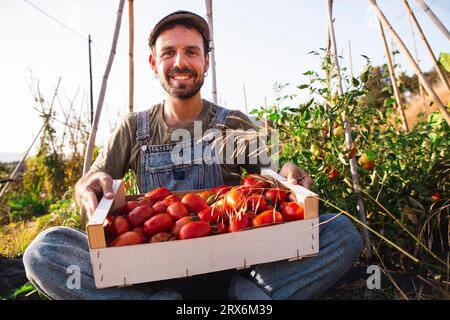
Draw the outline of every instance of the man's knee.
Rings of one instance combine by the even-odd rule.
[[[51,249],[56,245],[61,244],[62,240],[74,230],[66,227],[52,227],[41,232],[30,244],[25,251],[23,257],[23,261],[26,273],[28,278],[32,278],[36,273],[40,273],[38,269],[45,268],[45,264],[52,260],[52,255],[55,255],[55,250]]]
[[[341,248],[344,252],[344,254],[353,260],[355,260],[359,257],[362,247],[362,239],[360,234],[355,226],[350,219],[344,215],[340,215],[326,214],[327,215],[322,215],[320,221],[324,222],[323,227],[327,232],[333,233],[333,237],[338,241],[342,243],[342,248]]]

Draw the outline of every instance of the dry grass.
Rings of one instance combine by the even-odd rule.
[[[37,235],[42,231],[50,227],[58,224],[59,219],[49,214],[31,221],[22,221],[11,223],[5,226],[1,227],[0,232],[1,235],[0,240],[0,255],[8,257],[14,257],[23,254],[26,248]]]
[[[425,119],[431,113],[439,110],[436,103],[430,106],[432,99],[424,93],[425,95],[423,100],[420,95],[415,95],[408,98],[405,107],[405,112],[408,124],[411,129],[419,122]],[[433,87],[436,93],[444,103],[448,106],[450,105],[450,92],[448,92],[442,84],[438,84]]]

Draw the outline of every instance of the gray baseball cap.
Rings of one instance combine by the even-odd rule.
[[[167,24],[172,23],[178,21],[183,21],[187,23],[192,26],[199,31],[206,42],[209,43],[210,39],[210,33],[209,26],[206,20],[202,17],[192,12],[180,10],[172,13],[166,16],[159,21],[155,26],[151,32],[149,38],[149,45],[150,47],[154,46],[157,38],[163,29]]]

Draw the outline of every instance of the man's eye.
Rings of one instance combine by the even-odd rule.
[[[198,53],[194,50],[188,50],[187,53],[189,55],[195,55]]]

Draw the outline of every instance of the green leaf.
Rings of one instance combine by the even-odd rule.
[[[372,151],[368,151],[366,154],[369,160],[375,160],[376,158],[376,156],[374,152]]]
[[[393,105],[397,102],[396,101],[393,97],[388,97],[390,98],[385,99],[383,105],[383,106],[388,107]]]
[[[450,72],[450,53],[440,52],[439,62],[444,68],[447,72]]]
[[[11,291],[6,294],[5,298],[8,299],[15,299],[19,296],[25,294],[29,294],[34,293],[37,289],[29,282],[19,288]]]
[[[301,84],[303,85],[299,85],[298,88],[300,89],[304,89],[308,88],[309,85],[307,84]]]
[[[352,77],[352,85],[355,87],[359,86],[360,82],[354,77]]]

